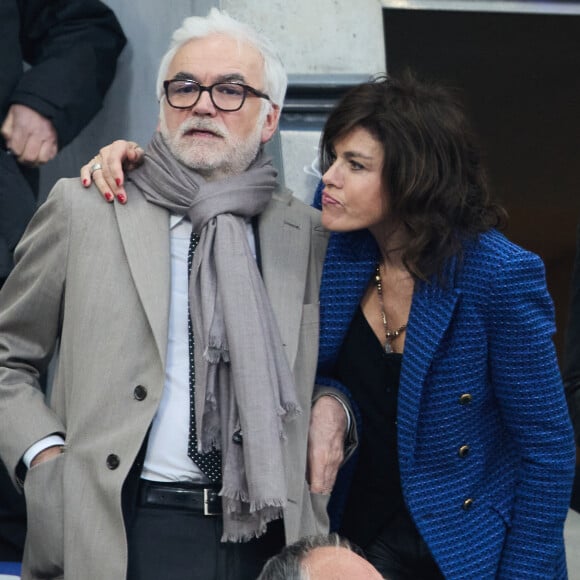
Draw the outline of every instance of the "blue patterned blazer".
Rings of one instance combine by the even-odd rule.
[[[537,256],[518,247],[496,231],[489,231],[466,246],[463,262],[448,265],[446,287],[434,283],[416,283],[409,319],[401,374],[398,407],[398,448],[402,486],[406,506],[447,579],[566,579],[563,530],[574,472],[574,442],[552,338],[555,331],[553,305],[546,287],[543,264]],[[367,231],[331,235],[321,287],[321,328],[318,384],[335,384],[331,371],[349,324],[373,273],[378,255],[374,240]]]

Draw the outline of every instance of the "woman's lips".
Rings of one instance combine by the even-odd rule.
[[[331,196],[323,190],[321,201],[322,201],[322,205],[328,205],[341,206],[344,204],[338,200]]]

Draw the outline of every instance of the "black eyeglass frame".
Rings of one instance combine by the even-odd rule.
[[[163,86],[166,99],[169,105],[173,108],[183,110],[190,109],[196,105],[199,101],[203,92],[208,92],[212,103],[218,110],[225,112],[235,112],[240,110],[243,106],[249,93],[257,97],[271,101],[270,96],[248,85],[242,83],[236,82],[221,81],[208,86],[203,85],[194,80],[182,79],[171,79],[163,81]],[[222,85],[234,85],[243,89],[243,94],[239,107],[232,109],[225,109],[217,104],[214,99],[213,92],[214,87]],[[176,82],[187,83],[195,85],[199,88],[197,99],[191,105],[185,106],[176,106],[172,104],[169,95],[169,88],[171,84]]]

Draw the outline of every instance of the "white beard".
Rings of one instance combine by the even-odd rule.
[[[197,171],[207,180],[214,180],[239,174],[246,170],[258,153],[261,143],[262,127],[266,116],[261,114],[255,129],[246,139],[233,137],[226,128],[216,123],[211,119],[193,117],[183,122],[173,134],[168,129],[165,120],[165,116],[161,113],[160,126],[160,132],[174,156],[186,166]],[[205,130],[216,134],[217,138],[211,138],[211,143],[204,142],[203,138],[199,139],[186,134],[193,129]]]

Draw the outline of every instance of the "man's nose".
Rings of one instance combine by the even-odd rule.
[[[217,109],[213,103],[209,91],[202,91],[198,100],[196,104],[192,108],[192,114],[196,115],[213,116],[217,113]]]

